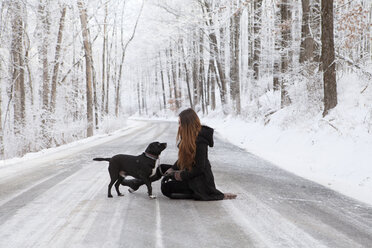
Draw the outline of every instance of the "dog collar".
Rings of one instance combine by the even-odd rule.
[[[157,160],[158,158],[158,156],[155,156],[151,154],[145,152],[145,156],[154,160]]]

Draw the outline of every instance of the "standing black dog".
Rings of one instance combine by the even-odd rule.
[[[95,158],[92,160],[99,161],[109,161],[109,165],[108,169],[110,176],[111,180],[108,186],[108,197],[113,197],[111,193],[111,189],[114,183],[118,196],[124,196],[119,192],[119,187],[124,177],[128,175],[142,180],[146,185],[148,189],[148,194],[150,198],[156,198],[152,193],[152,189],[150,177],[155,175],[157,162],[162,151],[167,147],[167,143],[152,142],[154,143],[149,144],[144,153],[138,156],[127,155],[123,154],[116,155],[111,158]]]

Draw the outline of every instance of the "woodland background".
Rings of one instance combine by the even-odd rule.
[[[338,123],[342,122],[351,129],[357,125],[365,133],[372,133],[372,35],[372,2],[368,0],[159,0],[94,0],[88,1],[74,0],[1,0],[0,9],[0,158],[5,159],[63,144],[99,133],[109,132],[122,127],[127,116],[173,116],[186,107],[193,107],[201,116],[217,113],[267,125],[276,117],[280,116],[280,124],[284,129],[302,125],[306,119],[320,119],[336,130],[340,130]],[[354,101],[346,116],[333,111],[343,112],[346,108],[338,109],[341,97],[351,89],[355,93],[347,96]],[[349,87],[340,87],[339,80],[344,80]]]

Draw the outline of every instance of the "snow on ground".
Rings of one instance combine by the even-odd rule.
[[[105,134],[98,134],[91,137],[73,142],[53,148],[45,149],[38,152],[33,153],[29,153],[24,156],[20,158],[19,157],[5,160],[0,160],[0,168],[6,168],[10,171],[14,171],[17,169],[14,167],[20,167],[36,165],[39,163],[57,159],[65,157],[78,152],[98,145],[115,139],[120,136],[133,132],[138,129],[140,129],[147,124],[144,122],[138,122],[129,120],[125,123],[123,123],[123,128],[111,133]],[[6,170],[3,169],[0,178],[4,175]]]
[[[319,183],[351,197],[372,204],[372,159],[370,155],[372,150],[372,137],[365,137],[358,139],[354,139],[350,137],[343,137],[332,132],[332,130],[322,130],[311,132],[296,129],[286,130],[273,126],[265,126],[255,123],[248,123],[242,120],[231,118],[223,120],[216,118],[205,119],[204,123],[214,127],[219,136],[240,147],[267,160],[284,169],[300,176]]]
[[[272,115],[269,123],[247,121],[229,116],[225,117],[218,114],[211,114],[201,119],[205,123],[215,128],[219,135],[234,144],[271,162],[288,171],[321,184],[356,199],[372,204],[372,110],[371,106],[372,98],[372,86],[365,88],[368,83],[360,79],[354,74],[340,76],[338,83],[338,105],[323,119],[320,113],[313,113],[303,106],[292,106],[278,111]]]

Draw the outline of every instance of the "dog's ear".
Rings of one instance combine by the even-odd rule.
[[[147,153],[156,155],[154,153],[156,149],[157,145],[156,143],[158,142],[153,142],[151,143],[147,146],[147,147],[145,151]]]

